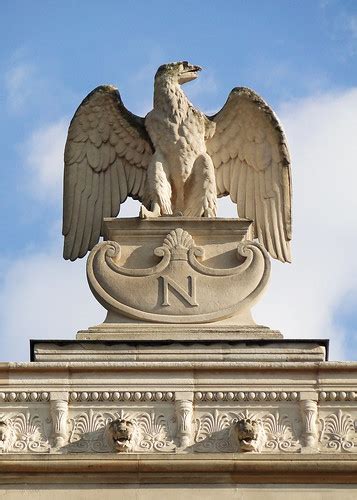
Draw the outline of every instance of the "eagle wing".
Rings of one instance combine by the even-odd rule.
[[[99,86],[86,97],[78,108],[70,124],[65,149],[63,223],[64,247],[64,258],[72,260],[85,255],[100,239],[103,217],[117,217],[121,204],[129,196],[142,201],[147,167],[153,152],[152,144],[144,126],[144,119],[129,112],[123,104],[118,90],[111,86]]]
[[[215,167],[217,191],[218,196],[230,195],[233,202],[237,203],[239,217],[250,218],[253,222],[253,234],[272,256],[284,262],[290,262],[291,218],[291,185],[290,160],[285,136],[277,117],[269,106],[253,91],[247,88],[239,87],[232,90],[223,108],[210,119],[216,123],[214,136],[208,139],[206,145]]]

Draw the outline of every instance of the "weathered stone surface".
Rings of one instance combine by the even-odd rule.
[[[157,323],[153,324],[137,323],[117,323],[110,320],[114,316],[108,313],[106,321],[99,325],[91,327],[86,330],[80,330],[76,336],[76,340],[118,340],[122,341],[133,340],[158,341],[165,341],[169,340],[182,341],[182,340],[189,341],[195,340],[200,341],[216,342],[233,341],[247,339],[282,339],[283,337],[279,331],[270,329],[261,325],[245,325],[243,326],[228,324],[224,321],[217,322],[213,324],[186,324],[182,325],[178,324],[172,324],[168,325]]]
[[[191,453],[198,455],[243,452],[237,440],[237,423],[254,421],[261,431],[259,442],[252,452],[256,454],[279,456],[286,453],[310,455],[318,452],[322,455],[357,454],[357,434],[355,428],[357,417],[357,364],[322,361],[258,361],[260,348],[263,356],[267,347],[272,349],[274,342],[262,341],[260,346],[255,344],[255,361],[210,360],[208,353],[206,360],[177,360],[167,352],[161,358],[127,359],[112,361],[46,361],[18,364],[4,363],[0,365],[1,448],[2,456],[13,453],[34,455],[41,454],[115,453],[116,448],[109,432],[111,422],[118,420],[132,423],[135,433],[128,453]],[[81,347],[90,356],[94,343],[82,343]],[[276,342],[280,356],[284,354],[283,341]]]
[[[139,363],[153,362],[161,363],[165,360],[175,364],[191,362],[194,366],[195,362],[205,361],[216,362],[233,362],[262,361],[266,362],[277,361],[289,362],[306,361],[325,361],[326,355],[327,341],[289,340],[234,340],[234,339],[223,341],[211,339],[205,339],[200,342],[196,340],[194,335],[181,341],[173,340],[143,340],[138,333],[135,340],[105,341],[32,341],[32,361],[81,361],[90,363],[96,361],[115,361],[120,363],[129,361]]]
[[[225,356],[217,360],[224,345],[202,343],[191,359],[190,349],[195,342],[173,351],[163,342],[163,354],[137,339],[135,356],[133,347],[119,342],[33,342],[34,358],[41,360],[29,363],[0,363],[0,485],[0,491],[19,499],[25,490],[28,498],[41,498],[58,491],[70,498],[78,498],[84,487],[87,499],[111,485],[117,496],[125,486],[125,494],[133,489],[139,498],[151,498],[167,484],[171,485],[173,495],[196,494],[195,485],[210,485],[210,493],[218,495],[223,484],[228,498],[235,498],[235,491],[245,492],[247,498],[255,499],[257,491],[276,498],[277,492],[303,491],[295,485],[302,484],[307,499],[315,500],[317,495],[340,492],[336,484],[354,484],[357,480],[357,363],[324,362],[325,342],[284,340],[238,341],[225,345]],[[356,488],[341,489],[341,499],[355,494]],[[323,483],[335,485],[327,489],[318,485]],[[268,360],[275,354],[281,361]],[[246,361],[250,355],[254,361]]]
[[[109,85],[97,87],[82,102],[70,123],[65,151],[64,211],[63,216],[64,258],[74,260],[85,255],[100,239],[103,217],[118,215],[120,205],[129,196],[142,201],[141,216],[146,218],[181,214],[186,217],[216,217],[216,197],[229,195],[238,208],[239,216],[254,220],[251,238],[257,238],[273,258],[290,262],[291,208],[290,159],[284,132],[272,109],[253,91],[244,87],[233,89],[221,111],[213,116],[206,116],[191,104],[180,86],[197,77],[201,68],[184,61],[161,65],[155,76],[154,107],[144,119],[129,112],[124,106],[117,89]]]
[[[250,310],[264,290],[269,278],[270,264],[267,253],[257,244],[245,239],[251,221],[236,219],[194,219],[173,217],[148,220],[134,219],[111,219],[103,221],[106,241],[97,245],[88,256],[87,273],[90,288],[97,299],[111,314],[107,321],[121,323],[123,316],[138,321],[164,323],[207,323],[230,318],[231,323],[242,325],[254,325]]]
[[[170,498],[170,500],[216,500],[219,496],[220,500],[285,500],[289,497],[289,500],[331,500],[355,500],[356,489],[354,485],[327,485],[323,483],[315,485],[298,485],[294,484],[278,485],[271,485],[263,484],[256,486],[247,484],[237,485],[223,485],[189,484],[183,485],[179,483],[164,486],[160,484],[140,485],[136,483],[128,485],[107,485],[100,483],[86,486],[82,483],[75,483],[66,485],[34,485],[23,488],[19,487],[10,488],[9,486],[0,487],[1,492],[7,500],[17,500],[21,499],[32,500],[47,500],[50,496],[51,500],[60,500],[64,497],[69,500],[97,500],[101,496],[105,496],[106,500],[117,500],[119,496],[128,500],[155,500],[159,497]]]

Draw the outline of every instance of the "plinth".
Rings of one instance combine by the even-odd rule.
[[[254,325],[249,311],[263,291],[268,281],[270,270],[270,263],[267,253],[259,244],[245,240],[251,221],[239,219],[179,218],[161,218],[156,219],[104,219],[104,233],[107,241],[98,244],[90,253],[87,264],[88,282],[95,297],[109,312],[106,323],[129,321],[171,324],[193,324],[217,322],[230,318],[229,324]]]
[[[162,218],[155,220],[105,220],[105,240],[94,248],[88,258],[87,273],[90,287],[107,312],[104,323],[78,332],[76,340],[31,340],[31,363],[1,363],[0,368],[0,483],[8,498],[43,498],[64,496],[75,498],[85,490],[85,499],[93,499],[104,492],[107,498],[154,498],[165,493],[171,498],[236,498],[253,499],[306,498],[352,498],[357,492],[357,363],[328,362],[328,340],[285,340],[281,333],[254,323],[250,309],[266,288],[270,269],[268,255],[259,245],[246,239],[250,221],[207,219]]]

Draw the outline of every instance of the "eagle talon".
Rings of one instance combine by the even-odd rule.
[[[159,217],[161,215],[161,211],[159,206],[157,205],[155,205],[153,211],[148,210],[144,205],[141,205],[140,209],[139,216],[141,219],[146,219]]]
[[[206,209],[205,209],[203,213],[203,217],[205,217],[212,218],[216,216],[213,210],[209,208],[208,208]]]

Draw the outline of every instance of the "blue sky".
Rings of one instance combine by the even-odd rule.
[[[75,109],[88,92],[101,83],[117,84],[127,108],[141,116],[150,110],[155,70],[161,63],[185,59],[205,67],[200,79],[185,88],[193,103],[208,113],[219,110],[233,86],[242,85],[252,87],[269,102],[283,120],[292,149],[296,230],[294,236],[296,258],[291,266],[274,265],[272,288],[258,312],[259,322],[281,329],[285,336],[331,337],[333,354],[343,359],[357,359],[357,270],[355,262],[347,265],[355,240],[356,217],[353,185],[357,178],[354,166],[356,150],[352,146],[357,100],[357,2],[345,0],[187,1],[29,1],[4,0],[1,4],[0,85],[0,146],[2,153],[2,173],[0,187],[1,239],[0,254],[0,336],[3,341],[2,359],[27,359],[28,338],[44,337],[73,338],[76,330],[102,320],[103,314],[86,289],[83,263],[62,263],[60,238],[62,155],[66,127]],[[222,214],[235,214],[226,202]],[[129,206],[124,213],[136,215],[136,209]],[[56,315],[56,326],[50,324]]]

